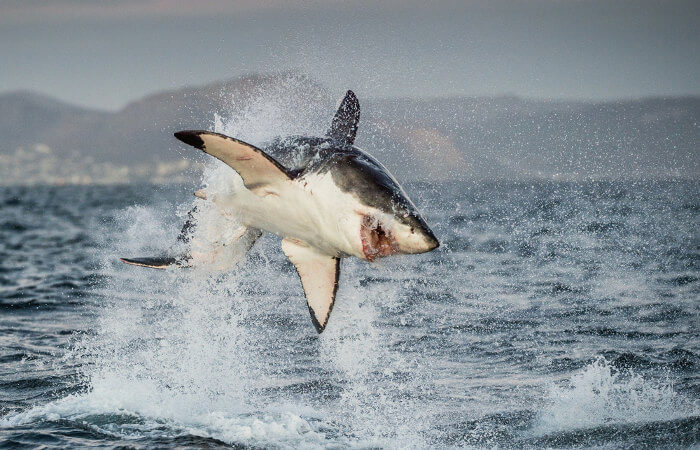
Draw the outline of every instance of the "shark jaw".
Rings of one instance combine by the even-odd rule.
[[[388,256],[399,252],[399,246],[390,228],[385,226],[381,221],[369,215],[363,215],[360,230],[360,234],[362,246],[362,252],[364,259],[371,262],[379,258]]]
[[[406,225],[391,217],[384,214],[379,216],[363,213],[360,228],[360,237],[363,259],[372,262],[377,259],[396,254],[417,254],[432,251],[440,245],[438,241],[429,229],[418,228]]]

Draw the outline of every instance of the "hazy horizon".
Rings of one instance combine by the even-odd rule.
[[[77,0],[4,1],[0,7],[0,51],[5,69],[0,73],[0,93],[22,90],[37,92],[75,105],[116,111],[133,100],[161,91],[231,79],[245,74],[296,71],[308,75],[333,90],[353,89],[364,98],[417,98],[511,96],[534,99],[577,100],[603,100],[700,95],[700,43],[696,23],[700,7],[693,1],[559,1],[555,0],[442,2],[428,7],[419,2],[266,2],[209,0],[195,4],[176,0],[94,3]]]
[[[458,99],[473,100],[496,100],[512,98],[525,102],[546,102],[577,104],[592,104],[625,103],[638,101],[657,100],[690,99],[700,98],[700,94],[656,95],[650,95],[626,97],[594,98],[567,98],[533,97],[511,93],[475,95],[456,94],[411,97],[391,96],[377,96],[364,98],[365,101],[411,101],[416,100],[429,102],[434,101]],[[69,106],[99,112],[115,113],[121,111],[133,103],[141,101],[152,96],[188,89],[197,90],[212,85],[227,83],[234,83],[238,80],[247,76],[276,76],[276,73],[255,72],[228,79],[216,80],[207,83],[176,86],[145,92],[142,96],[131,99],[126,103],[115,108],[97,105],[86,105],[75,101],[63,99],[56,95],[38,90],[23,88],[11,90],[0,91],[0,97],[7,95],[34,95],[63,103]],[[336,95],[340,96],[347,90],[343,88],[332,90]],[[309,75],[301,73],[298,75]],[[328,88],[325,84],[323,87]]]

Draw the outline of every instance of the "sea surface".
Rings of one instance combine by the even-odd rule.
[[[274,236],[264,236],[236,268],[222,271],[206,266],[158,271],[121,264],[118,257],[159,255],[174,243],[198,186],[150,186],[18,187],[0,189],[0,447],[101,447],[408,448],[500,447],[689,448],[700,446],[700,182],[479,182],[406,185],[407,190],[443,244],[431,254],[391,257],[372,264],[353,259],[343,259],[337,301],[326,331],[319,336],[311,323],[299,280]]]

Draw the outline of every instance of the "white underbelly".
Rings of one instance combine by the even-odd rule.
[[[359,234],[361,216],[354,212],[360,207],[356,200],[347,194],[339,191],[329,176],[317,177],[300,181],[290,181],[273,194],[261,197],[244,188],[238,189],[222,203],[229,212],[236,215],[243,224],[275,234],[283,238],[289,238],[301,241],[329,255],[336,256],[361,255],[362,249]]]

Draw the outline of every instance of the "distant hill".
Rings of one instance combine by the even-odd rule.
[[[362,98],[362,119],[356,143],[382,160],[399,178],[414,180],[490,178],[523,179],[700,178],[700,97],[610,101],[606,102],[571,102],[531,100],[512,97],[474,98],[451,98],[427,100]],[[323,134],[330,121],[335,103],[343,92],[330,92],[314,80],[293,73],[245,76],[225,82],[158,93],[132,103],[116,113],[80,108],[28,92],[17,92],[0,95],[0,184],[83,182],[176,181],[192,175],[203,156],[187,150],[171,137],[174,130],[216,127],[258,145],[278,134],[303,133]]]

